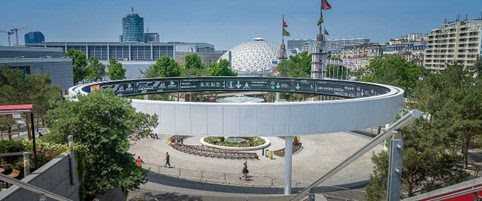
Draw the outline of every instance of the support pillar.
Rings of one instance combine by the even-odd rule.
[[[287,195],[291,194],[292,180],[292,163],[293,143],[293,136],[288,136],[284,138],[285,140],[285,149],[284,154],[285,152],[284,159],[284,194]]]
[[[390,146],[389,165],[388,179],[387,190],[387,195],[388,201],[399,201],[400,199],[401,178],[403,165],[402,167],[402,152],[403,142],[401,138],[397,139],[398,138],[392,138],[390,142]]]

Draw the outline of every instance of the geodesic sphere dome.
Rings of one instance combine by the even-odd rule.
[[[234,70],[238,72],[239,75],[248,75],[267,74],[271,73],[272,70],[275,65],[276,61],[276,54],[274,49],[262,38],[255,38],[254,41],[246,42],[239,45],[229,50],[229,51],[222,55],[220,59],[224,59],[229,60],[229,55],[231,52],[231,65]]]

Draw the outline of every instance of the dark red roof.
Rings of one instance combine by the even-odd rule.
[[[27,112],[32,111],[32,104],[13,104],[1,105],[0,103],[0,113],[11,112]]]

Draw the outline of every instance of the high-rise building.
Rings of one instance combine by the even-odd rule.
[[[425,51],[424,64],[425,68],[433,70],[440,70],[445,69],[447,65],[451,65],[456,64],[464,66],[464,67],[474,65],[482,54],[482,19],[468,19],[464,20],[459,20],[448,22],[446,22],[439,27],[432,30],[428,35],[428,44]]]
[[[134,12],[133,8],[131,8],[131,13],[126,16],[122,19],[122,26],[123,30],[121,38],[121,42],[144,42],[144,19]]]
[[[159,33],[144,33],[144,42],[147,43],[151,43],[160,42],[159,35]]]
[[[26,44],[37,43],[41,43],[45,42],[45,38],[42,32],[38,31],[33,31],[35,32],[30,32],[25,34],[24,36],[24,40]]]
[[[418,33],[412,33],[396,38],[390,39],[388,43],[383,47],[383,55],[398,55],[407,60],[421,66],[423,65],[424,54],[427,44],[426,35]]]

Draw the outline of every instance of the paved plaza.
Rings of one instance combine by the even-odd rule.
[[[225,193],[235,193],[239,192],[252,193],[270,193],[270,188],[281,188],[283,184],[283,158],[276,157],[274,161],[262,156],[259,150],[260,160],[248,160],[249,174],[253,177],[248,181],[240,180],[243,161],[202,157],[179,152],[168,145],[168,136],[160,136],[160,139],[145,139],[131,144],[130,152],[143,158],[145,168],[150,169],[149,182],[141,188],[152,191],[169,188],[169,179],[178,179],[171,184],[177,183],[175,187],[171,187],[169,191],[185,193],[198,191],[190,188],[198,189],[200,194],[205,191],[217,191]],[[368,142],[370,138],[365,136],[346,132],[307,136],[300,137],[304,148],[293,155],[293,188],[299,189],[310,184],[351,154]],[[369,153],[326,182],[323,186],[341,185],[346,187],[359,186],[367,181],[372,170],[371,153]],[[272,144],[268,149],[278,149],[283,147],[283,140],[277,137],[268,137]],[[171,162],[174,167],[170,168],[163,167],[166,151],[171,155]],[[199,144],[200,137],[192,137],[185,140],[184,144]],[[378,146],[374,151],[382,150],[383,146]],[[252,191],[243,191],[243,187]]]

